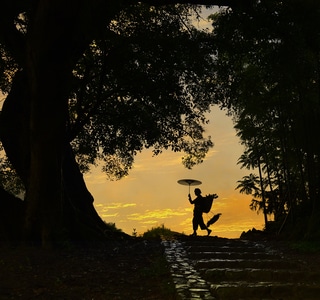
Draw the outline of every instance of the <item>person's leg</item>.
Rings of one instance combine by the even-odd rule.
[[[193,231],[194,231],[192,235],[195,236],[197,235],[198,224],[196,216],[194,215],[192,222],[193,224]]]
[[[199,224],[199,214],[196,214],[198,213],[194,211],[193,220],[192,219],[193,227],[193,236],[196,236],[197,235],[197,231]]]

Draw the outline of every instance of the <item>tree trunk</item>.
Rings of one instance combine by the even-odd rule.
[[[29,142],[29,113],[30,97],[28,92],[27,77],[24,71],[17,72],[12,80],[13,81],[10,93],[9,94],[4,102],[1,113],[0,126],[0,138],[7,155],[11,163],[15,168],[16,171],[26,186],[28,180],[30,159]]]
[[[86,187],[69,145],[66,140],[66,125],[68,110],[68,96],[73,66],[89,43],[102,29],[102,23],[112,16],[119,8],[120,3],[116,2],[94,1],[67,1],[59,0],[53,1],[43,0],[37,2],[30,18],[26,38],[25,63],[21,72],[16,74],[12,88],[5,102],[1,119],[1,137],[7,155],[26,185],[25,214],[25,235],[28,240],[42,241],[44,246],[50,246],[51,242],[58,238],[64,230],[80,239],[86,239],[80,231],[90,227],[90,237],[95,236],[92,231],[97,232],[96,236],[101,237],[105,226],[93,207],[93,199]]]
[[[87,190],[84,181],[73,156],[69,145],[66,146],[65,130],[67,111],[67,89],[69,77],[71,73],[70,53],[65,56],[56,54],[50,45],[43,44],[42,39],[36,39],[40,34],[33,33],[36,38],[29,40],[28,72],[24,71],[18,72],[13,80],[12,88],[4,103],[1,118],[1,139],[7,155],[25,184],[26,188],[25,213],[25,238],[29,240],[42,241],[44,246],[50,246],[51,242],[58,238],[63,230],[67,230],[70,234],[79,238],[85,239],[86,226],[98,231],[97,235],[102,236],[101,232],[104,224],[93,207],[93,198]],[[89,237],[95,236],[91,231]],[[51,34],[46,29],[46,34]]]
[[[63,223],[65,227],[69,232],[72,239],[81,241],[86,240],[100,240],[105,238],[106,225],[97,213],[93,204],[94,200],[91,194],[88,190],[70,145],[67,145],[64,157],[63,166],[64,202],[64,206]]]
[[[0,208],[1,206],[0,213],[0,241],[2,242],[11,243],[9,242],[17,243],[21,240],[22,230],[22,226],[24,210],[24,202],[20,199],[15,197],[7,192],[0,186]]]
[[[93,206],[93,198],[87,188],[72,151],[71,146],[64,141],[61,147],[61,155],[60,170],[59,174],[52,173],[52,161],[54,161],[54,153],[49,153],[50,149],[42,155],[33,158],[33,163],[37,160],[44,161],[41,165],[47,168],[43,170],[33,167],[33,172],[40,172],[47,175],[42,181],[43,187],[42,193],[45,195],[43,201],[48,201],[47,195],[51,193],[51,199],[55,199],[53,205],[57,204],[55,213],[51,211],[49,205],[45,206],[48,211],[40,211],[44,205],[41,199],[38,201],[32,201],[29,189],[30,160],[29,133],[29,103],[30,99],[26,82],[26,76],[25,72],[18,72],[13,80],[12,88],[4,103],[1,115],[1,123],[0,127],[1,139],[7,155],[22,179],[27,189],[27,197],[26,201],[21,203],[26,210],[17,209],[17,215],[13,218],[12,214],[15,210],[10,209],[11,205],[15,205],[17,201],[9,203],[13,198],[5,197],[8,201],[1,201],[1,211],[6,215],[10,215],[13,221],[11,230],[8,222],[3,223],[2,230],[2,235],[15,240],[22,229],[21,226],[25,223],[25,231],[27,240],[40,241],[44,218],[49,217],[54,225],[50,230],[59,235],[54,239],[61,238],[69,238],[74,240],[99,239],[104,238],[105,224],[98,215]],[[49,193],[50,186],[43,181],[52,183],[52,179],[60,188]],[[53,217],[60,219],[59,230],[56,226],[57,220]],[[68,236],[61,236],[61,231],[68,233]],[[54,177],[59,178],[60,182],[54,181]],[[45,135],[50,134],[45,129],[43,133]],[[40,181],[38,174],[37,181]],[[48,141],[40,139],[40,141]]]
[[[260,158],[258,158],[258,162],[259,178],[261,191],[262,203],[262,207],[264,216],[265,228],[267,231],[268,227],[268,223],[267,214],[266,203],[265,192],[263,182],[263,178],[262,174]]]
[[[27,41],[27,72],[30,96],[30,166],[28,187],[26,197],[27,204],[26,213],[26,237],[33,239],[41,239],[43,246],[50,247],[51,242],[62,228],[62,179],[61,175],[62,169],[62,155],[65,136],[65,129],[67,110],[67,85],[70,68],[70,58],[65,48],[68,44],[64,46],[65,36],[61,31],[61,25],[54,22],[59,18],[59,12],[51,8],[48,1],[40,1],[35,17],[30,27],[29,37]],[[45,37],[49,35],[50,39]]]

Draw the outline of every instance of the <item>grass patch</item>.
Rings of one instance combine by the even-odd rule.
[[[169,266],[164,256],[159,254],[152,258],[149,266],[144,268],[139,271],[140,275],[143,280],[149,280],[149,281],[153,279],[154,285],[157,290],[161,291],[161,295],[157,295],[164,299],[177,299],[177,295],[174,283],[173,283],[171,275],[169,270]]]
[[[172,239],[177,237],[183,235],[183,234],[176,232],[173,231],[168,228],[165,227],[163,223],[162,225],[151,229],[147,231],[143,234],[143,238],[146,239]]]

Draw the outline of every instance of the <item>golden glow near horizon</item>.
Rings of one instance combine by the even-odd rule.
[[[203,216],[206,222],[214,213],[222,213],[221,218],[209,228],[213,230],[212,235],[216,235],[221,237],[238,238],[242,232],[253,228],[262,229],[263,225],[263,216],[249,209],[249,205],[251,201],[251,196],[242,195],[235,188],[239,180],[250,172],[246,170],[241,170],[237,162],[243,150],[236,135],[230,118],[217,108],[213,108],[209,116],[210,123],[206,129],[206,135],[210,135],[215,145],[208,154],[204,162],[190,170],[186,169],[180,161],[183,154],[167,151],[154,158],[148,149],[138,155],[129,176],[118,181],[108,181],[105,175],[97,168],[84,176],[89,190],[95,198],[95,207],[102,219],[108,223],[115,223],[116,227],[131,235],[135,230],[138,234],[142,234],[151,228],[163,225],[171,230],[188,234],[192,234],[192,223],[191,225],[193,207],[189,202],[187,197],[189,190],[188,186],[178,185],[177,180],[185,178],[190,178],[199,180],[203,183],[198,187],[202,190],[202,194],[217,193],[220,197],[214,200],[212,212]],[[205,235],[206,231],[199,230],[198,235]],[[193,191],[195,187],[191,187],[191,193],[194,198]]]
[[[129,234],[135,232],[142,234],[151,228],[163,225],[171,230],[188,234],[192,234],[192,223],[193,207],[189,202],[187,196],[189,191],[188,186],[178,185],[177,180],[185,178],[199,179],[202,183],[199,187],[204,195],[212,193],[217,193],[220,197],[213,202],[212,213],[204,214],[205,222],[216,213],[222,213],[221,218],[209,228],[213,230],[211,235],[216,235],[221,237],[238,238],[243,231],[247,231],[253,228],[263,229],[263,215],[250,210],[249,207],[252,197],[240,194],[235,188],[238,180],[249,174],[249,170],[241,170],[237,162],[244,149],[239,143],[239,139],[236,137],[231,118],[227,117],[224,112],[215,107],[208,116],[210,122],[206,129],[206,135],[212,137],[214,145],[201,165],[196,166],[191,170],[184,168],[180,160],[184,154],[167,151],[156,157],[152,157],[151,151],[146,150],[137,156],[133,168],[127,177],[115,182],[107,181],[106,176],[96,169],[85,176],[86,183],[95,200],[94,204],[100,216],[107,222],[115,223],[117,227]],[[217,7],[210,9],[203,9],[202,15],[203,19],[194,19],[194,25],[200,29],[210,29],[212,24],[205,19],[211,14],[218,11]],[[199,230],[198,235],[204,235],[208,232]],[[191,187],[191,193],[194,198],[193,187]]]

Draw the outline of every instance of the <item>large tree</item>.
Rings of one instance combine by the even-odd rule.
[[[171,6],[166,9],[141,5],[136,1],[7,1],[1,2],[2,14],[0,26],[1,64],[2,69],[1,90],[7,94],[1,115],[1,141],[11,164],[25,185],[26,195],[20,215],[24,218],[23,237],[29,240],[42,241],[43,245],[48,245],[65,234],[74,239],[100,238],[104,237],[105,225],[94,210],[92,196],[86,188],[80,168],[99,159],[106,159],[106,170],[119,177],[126,173],[132,164],[134,155],[144,147],[153,147],[156,154],[164,148],[170,148],[175,151],[186,151],[185,163],[188,167],[200,161],[212,143],[203,137],[204,113],[211,103],[204,90],[211,60],[206,36],[195,31],[188,22],[188,8]],[[224,1],[211,1],[220,5]],[[75,150],[79,155],[76,161]]]

